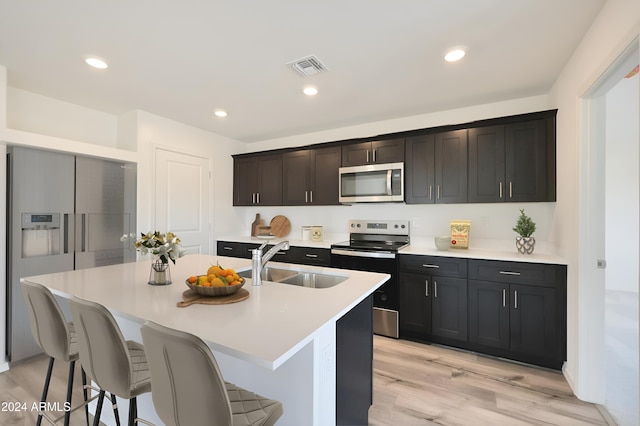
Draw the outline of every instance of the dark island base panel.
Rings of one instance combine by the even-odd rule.
[[[369,296],[336,322],[336,425],[368,425],[368,412],[373,400],[373,296]]]
[[[478,345],[471,344],[467,342],[464,343],[453,340],[435,336],[427,339],[416,333],[400,330],[400,339],[412,341],[425,344],[435,344],[473,353],[482,356],[495,357],[503,360],[530,364],[535,367],[542,367],[560,371],[565,361],[565,360],[538,357],[534,356],[529,356],[524,354],[516,355],[509,351],[501,351],[494,348]]]

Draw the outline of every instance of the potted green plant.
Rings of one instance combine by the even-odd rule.
[[[520,215],[518,218],[516,225],[513,229],[519,236],[516,237],[516,246],[519,252],[523,254],[532,254],[534,250],[535,240],[532,236],[536,229],[536,224],[530,217],[525,214],[524,209],[520,209]]]

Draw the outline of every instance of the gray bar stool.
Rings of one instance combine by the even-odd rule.
[[[98,426],[105,392],[129,400],[129,417],[128,424],[132,426],[138,422],[137,413],[137,396],[151,391],[151,382],[143,345],[137,342],[125,340],[117,323],[109,311],[104,306],[74,296],[69,303],[74,323],[77,331],[79,346],[80,360],[90,378],[100,387],[100,393],[94,419],[94,425]]]
[[[76,333],[73,324],[68,322],[58,303],[48,288],[36,283],[22,281],[21,286],[30,318],[30,324],[33,337],[44,353],[50,357],[48,369],[42,393],[41,402],[46,402],[54,361],[58,359],[70,363],[69,370],[66,401],[69,408],[65,410],[64,419],[64,425],[69,426],[71,410],[70,406],[71,402],[75,364],[79,357]],[[82,377],[85,412],[87,425],[89,420],[87,403],[86,373],[82,369]],[[50,422],[55,423],[62,418],[53,419],[43,412],[39,410],[37,425],[41,424],[44,415]]]
[[[230,426],[263,425],[267,426],[274,425],[283,413],[283,407],[280,401],[268,399],[224,381],[213,354],[208,346],[199,338],[191,334],[168,328],[149,321],[142,326],[141,331],[151,373],[153,402],[157,413],[164,423],[169,426],[200,426],[221,425]]]

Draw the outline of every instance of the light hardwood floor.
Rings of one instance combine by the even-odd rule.
[[[441,347],[374,336],[374,403],[370,410],[370,425],[378,426],[449,425],[492,425],[607,425],[608,423],[595,405],[580,401],[574,396],[561,373],[505,361]],[[39,401],[48,359],[43,356],[17,366],[0,375],[0,402],[26,403],[28,409],[13,411],[0,410],[0,425],[34,425],[37,413],[31,410],[32,403]],[[64,401],[68,368],[64,363],[56,363],[50,391],[52,401]],[[71,425],[85,425],[84,414],[80,410],[72,415]],[[74,394],[75,403],[82,400],[78,385]],[[78,370],[75,376],[79,384],[80,375]]]
[[[377,425],[529,425],[605,425],[609,424],[596,406],[579,400],[574,396],[563,375],[559,372],[501,360],[438,346],[374,336],[374,403],[369,412],[370,425]]]

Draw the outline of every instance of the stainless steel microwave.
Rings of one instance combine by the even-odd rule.
[[[400,162],[398,163],[390,163],[359,166],[341,167],[339,170],[339,202],[344,203],[373,202],[404,202],[404,163]]]

